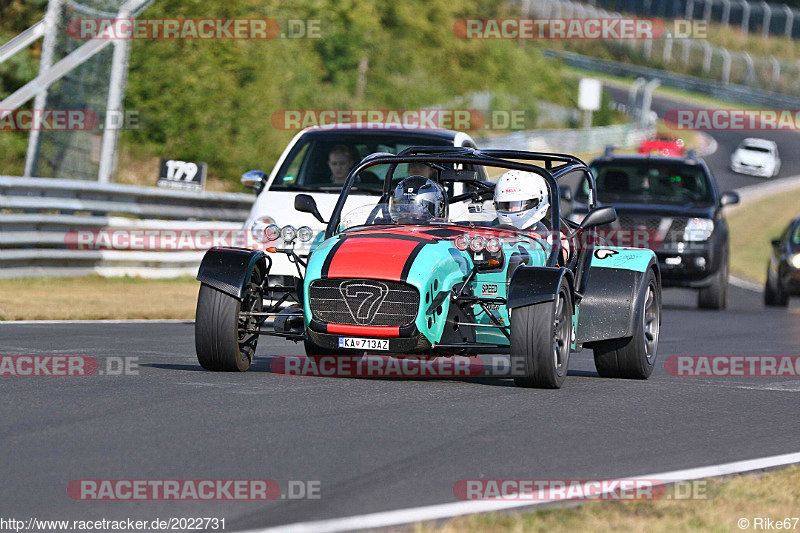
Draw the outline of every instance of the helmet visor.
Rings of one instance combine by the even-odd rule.
[[[516,213],[536,208],[539,204],[540,200],[536,197],[531,199],[500,202],[496,202],[496,210],[501,212]]]

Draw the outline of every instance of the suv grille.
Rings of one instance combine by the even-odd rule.
[[[309,291],[309,301],[313,317],[321,322],[348,325],[402,327],[413,323],[417,315],[419,304],[419,293],[413,286],[395,281],[359,279],[321,279],[311,283]]]
[[[616,221],[609,226],[614,229],[628,229],[632,230],[643,229],[649,231],[656,231],[660,232],[664,242],[674,242],[682,240],[684,230],[688,219],[684,217],[665,217],[646,215],[642,216],[621,214]]]

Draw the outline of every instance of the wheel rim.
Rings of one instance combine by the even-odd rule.
[[[660,327],[660,307],[658,304],[655,285],[652,282],[648,285],[643,316],[643,324],[645,347],[645,351],[648,362],[652,362],[652,360],[655,355],[657,347]]]
[[[262,295],[257,273],[253,272],[250,282],[243,298],[238,319],[238,333],[239,354],[242,359],[247,359],[252,362],[256,349],[258,338],[256,331],[260,328],[260,323],[259,316],[253,314],[262,311]]]
[[[554,317],[553,353],[554,361],[554,366],[559,376],[564,372],[570,348],[570,338],[571,326],[565,294],[561,292],[558,297]]]

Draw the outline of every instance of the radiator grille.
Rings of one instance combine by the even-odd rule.
[[[309,291],[309,301],[313,317],[321,322],[348,325],[397,327],[406,326],[414,322],[419,306],[419,292],[412,286],[404,283],[384,280],[338,279],[321,279],[311,283]]]

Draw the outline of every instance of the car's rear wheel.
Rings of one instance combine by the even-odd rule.
[[[595,364],[599,375],[603,377],[635,379],[646,379],[652,374],[655,364],[660,331],[661,315],[661,290],[654,271],[650,269],[645,280],[646,291],[641,300],[641,308],[637,314],[638,318],[633,336],[629,337],[598,342],[593,345]]]
[[[252,315],[262,310],[261,275],[257,268],[252,272],[242,301],[205,284],[201,285],[198,297],[195,325],[195,341],[197,358],[203,368],[213,371],[244,371],[248,370],[256,352],[258,337],[257,330],[260,323],[258,315]]]
[[[515,384],[521,387],[552,388],[560,388],[567,374],[571,345],[572,323],[572,307],[569,288],[563,279],[554,301],[520,307],[512,310],[510,319],[511,363]]]
[[[788,292],[782,289],[780,285],[780,273],[776,275],[774,282],[772,282],[768,271],[767,276],[767,280],[765,285],[764,300],[765,305],[769,306],[784,307],[788,306],[789,298]]]
[[[727,253],[723,259],[722,264],[719,270],[713,277],[712,283],[708,286],[700,289],[698,295],[698,308],[705,309],[720,310],[725,309],[727,305],[729,266]]]

